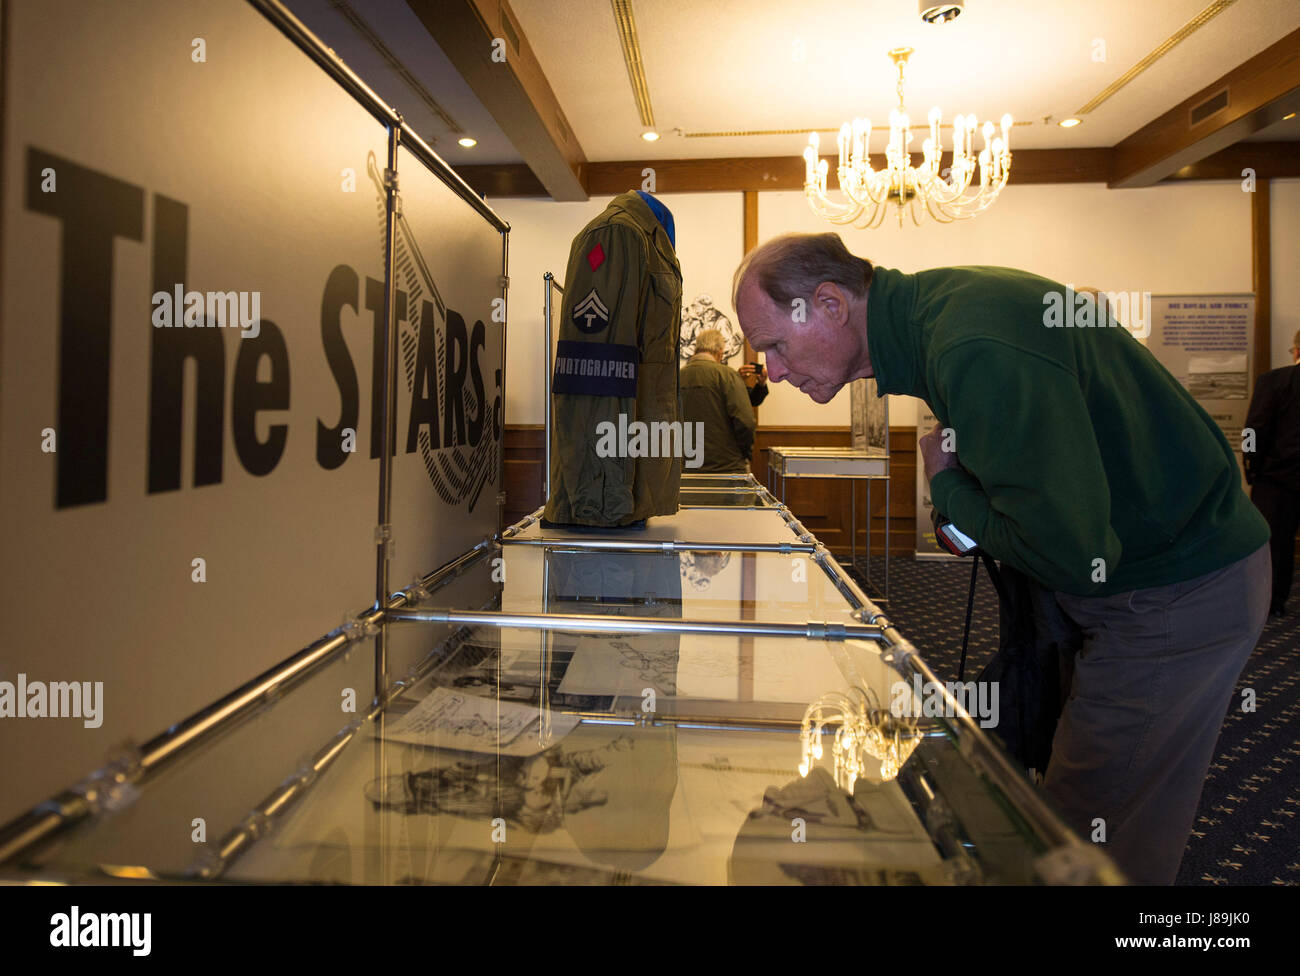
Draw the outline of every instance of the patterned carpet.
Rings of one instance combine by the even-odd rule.
[[[1196,821],[1178,876],[1179,885],[1300,885],[1300,608],[1300,571],[1287,617],[1270,619],[1240,679],[1234,703],[1242,702],[1242,689],[1254,688],[1257,708],[1252,714],[1234,706],[1228,713],[1203,792]],[[956,680],[970,575],[970,563],[915,559],[905,554],[891,558],[888,615],[943,680]],[[998,603],[992,586],[982,568],[977,585],[965,677],[970,681],[995,653],[998,645]],[[883,557],[872,556],[871,570],[874,581],[883,580]],[[859,557],[857,572],[860,581],[867,561]]]

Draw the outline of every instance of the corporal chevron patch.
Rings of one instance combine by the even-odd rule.
[[[589,334],[595,333],[605,328],[609,322],[609,310],[602,301],[594,287],[575,307],[572,314],[572,320],[579,331]]]

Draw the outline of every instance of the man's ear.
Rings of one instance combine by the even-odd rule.
[[[849,316],[848,296],[842,288],[833,282],[827,281],[818,285],[813,294],[813,303],[815,310],[823,316],[830,324],[839,326],[847,323]]]

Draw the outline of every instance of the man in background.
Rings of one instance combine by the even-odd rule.
[[[1300,332],[1296,332],[1290,351],[1294,364],[1269,371],[1258,378],[1245,426],[1255,432],[1255,451],[1243,451],[1246,479],[1252,485],[1251,498],[1268,523],[1271,531],[1272,577],[1270,615],[1283,615],[1293,579],[1295,538],[1300,518],[1300,364]]]
[[[680,371],[679,384],[683,423],[703,423],[704,446],[702,472],[747,472],[755,434],[756,422],[745,382],[737,372],[724,364],[725,338],[719,330],[707,329],[697,335],[694,355]]]

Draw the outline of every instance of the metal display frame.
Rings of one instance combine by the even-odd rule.
[[[544,468],[542,477],[543,495],[542,502],[544,506],[550,495],[550,485],[553,415],[552,383],[554,366],[555,344],[553,323],[554,309],[554,295],[558,292],[562,299],[564,292],[564,288],[549,270],[543,274],[544,297],[543,302],[543,329],[545,346],[543,352],[543,385],[545,409],[544,428]]]
[[[397,149],[404,149],[501,234],[501,283],[503,301],[508,302],[508,224],[374,91],[279,0],[245,0],[386,129],[384,291],[383,316],[386,324],[379,353],[383,361],[382,430],[387,450],[380,451],[375,529],[376,561],[374,602],[352,619],[210,705],[175,724],[138,747],[117,750],[107,764],[76,785],[0,826],[0,867],[15,862],[27,852],[75,824],[111,808],[125,788],[143,784],[160,771],[320,669],[356,641],[375,638],[374,683],[371,713],[381,708],[395,690],[388,674],[386,630],[390,611],[404,607],[409,592],[391,590],[393,456],[396,439],[397,343],[395,247],[398,215],[401,211]],[[433,586],[479,556],[491,540],[487,539],[420,579],[418,586]],[[497,485],[504,486],[504,442],[498,445]],[[502,329],[502,390],[506,384],[507,328]],[[498,493],[499,512],[505,495]]]

